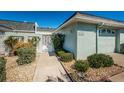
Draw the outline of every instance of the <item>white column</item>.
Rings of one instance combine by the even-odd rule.
[[[120,51],[120,30],[117,30],[116,33],[115,37],[116,35],[116,42],[115,45],[116,43],[115,48],[115,52],[119,53]]]
[[[97,25],[96,28],[96,53],[98,53],[98,41],[99,33],[99,29]]]

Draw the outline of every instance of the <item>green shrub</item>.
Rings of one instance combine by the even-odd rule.
[[[21,48],[17,50],[17,54],[19,58],[17,60],[17,64],[20,65],[31,63],[33,60],[34,62],[34,60],[36,56],[36,50],[33,48]]]
[[[120,45],[120,51],[123,55],[124,54],[124,43]]]
[[[108,55],[102,54],[94,54],[92,55],[87,58],[89,63],[92,68],[94,68],[107,67],[112,66],[114,63],[113,59],[111,59],[113,58]]]
[[[2,57],[0,57],[0,82],[2,82],[6,80],[6,60]]]
[[[80,71],[85,72],[89,69],[89,65],[87,61],[79,60],[75,62],[75,66],[76,70]]]
[[[57,55],[60,56],[64,53],[66,52],[64,51],[60,50],[62,51],[57,51]]]
[[[65,36],[66,35],[58,33],[56,34],[52,34],[52,37],[51,38],[55,51],[63,49],[64,40]]]
[[[113,58],[108,55],[107,54],[104,60],[105,60],[103,63],[103,67],[109,67],[113,65],[114,63],[113,59],[111,59]]]
[[[71,53],[61,53],[61,55],[59,55],[61,59],[61,61],[66,62],[72,61],[73,59],[73,54]]]

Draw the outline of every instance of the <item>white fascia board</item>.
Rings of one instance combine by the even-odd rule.
[[[52,32],[57,32],[58,31],[67,25],[75,21],[76,21],[75,18],[75,16],[73,17],[69,20],[63,24],[54,31]]]
[[[35,33],[35,31],[33,30],[11,30],[14,32],[20,32],[31,33]]]
[[[121,27],[124,28],[124,23],[111,20],[106,19],[102,19],[98,18],[99,19],[95,18],[88,17],[84,17],[78,16],[80,17],[76,17],[77,20],[81,22],[89,23],[101,25],[101,24],[107,26],[119,27],[118,28],[120,27],[121,29]]]
[[[34,33],[36,34],[40,34],[51,35],[52,33],[53,32],[48,32],[42,31],[38,31]]]

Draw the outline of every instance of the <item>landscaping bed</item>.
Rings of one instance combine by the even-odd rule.
[[[36,61],[33,62],[29,64],[19,65],[18,65],[16,61],[18,58],[17,56],[12,56],[14,57],[6,57],[7,60],[6,65],[6,81],[9,82],[31,82],[33,79],[34,74],[36,66],[37,62],[36,64]]]
[[[104,81],[108,80],[108,78],[113,76],[114,75],[118,74],[124,71],[124,68],[120,66],[116,65],[114,65],[110,67],[106,67],[96,68],[98,69],[94,68],[89,68],[85,73],[81,72],[78,72],[76,69],[75,71],[74,64],[75,61],[71,61],[73,62],[62,62],[63,65],[67,71],[70,75],[73,80],[73,81],[78,82],[95,82],[96,81],[97,82]]]

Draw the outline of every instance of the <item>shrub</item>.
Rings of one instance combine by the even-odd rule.
[[[64,52],[65,54],[65,51],[60,50],[62,51],[57,51],[57,55],[59,56],[63,55]]]
[[[94,54],[92,55],[87,58],[89,63],[92,68],[97,68],[104,67],[108,67],[114,64],[114,62],[112,58],[113,57],[108,56],[110,55],[100,54]]]
[[[19,41],[21,42],[17,42],[14,47],[15,50],[21,48],[31,48],[32,46],[32,44],[28,42],[27,42]]]
[[[120,51],[123,55],[124,54],[124,43],[120,45]]]
[[[14,47],[15,45],[18,41],[18,39],[13,37],[14,36],[9,36],[5,41],[4,39],[4,43],[5,45],[7,50],[9,50],[9,53],[12,54],[13,54]]]
[[[6,80],[6,60],[2,57],[0,57],[0,82],[2,82]]]
[[[13,52],[14,52],[14,55],[17,55],[17,50],[20,48],[32,48],[33,46],[31,43],[27,42],[20,41],[15,44]]]
[[[61,34],[57,33],[59,34],[52,34],[52,37],[51,38],[55,51],[58,50],[64,49],[63,48],[63,46],[65,35]]]
[[[105,60],[103,63],[103,67],[109,67],[113,65],[114,63],[113,59],[111,59],[113,58],[108,55],[107,54],[104,60]]]
[[[34,36],[30,39],[28,39],[28,42],[32,44],[34,48],[35,46],[35,49],[40,41],[40,37],[36,36]]]
[[[87,61],[79,60],[75,62],[75,66],[76,70],[80,71],[85,72],[89,69],[89,65]]]
[[[61,61],[66,62],[72,61],[73,59],[73,54],[71,53],[61,53],[61,56],[60,54]]]
[[[33,60],[34,62],[34,60],[36,56],[36,50],[33,48],[21,48],[17,50],[17,53],[19,58],[17,60],[17,64],[20,65],[31,63]]]

